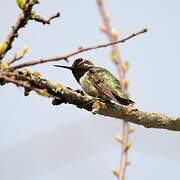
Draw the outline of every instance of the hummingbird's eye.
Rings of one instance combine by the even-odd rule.
[[[82,67],[84,65],[84,61],[81,61],[76,64],[80,67]]]
[[[83,61],[79,63],[78,66],[82,68],[85,68],[89,66],[89,64],[90,63],[86,62]]]

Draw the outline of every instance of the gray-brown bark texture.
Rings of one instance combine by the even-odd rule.
[[[25,88],[25,95],[28,95],[28,92],[35,91],[39,94],[53,98],[53,104],[56,105],[64,103],[72,104],[80,108],[93,112],[93,113],[119,119],[122,119],[126,121],[140,125],[142,125],[147,128],[153,128],[166,129],[174,131],[180,131],[180,117],[171,117],[160,113],[150,112],[145,112],[125,106],[123,106],[108,102],[104,102],[96,99],[91,98],[81,92],[74,90],[59,84],[54,84],[47,80],[43,78],[37,72],[33,73],[26,70],[18,70],[13,72],[4,72],[0,73],[0,78],[2,86],[3,85],[9,82],[13,83],[17,85]]]

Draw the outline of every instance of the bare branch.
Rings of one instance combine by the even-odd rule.
[[[0,55],[0,60],[3,59],[3,58],[7,52],[11,49],[14,39],[18,37],[18,33],[21,28],[25,27],[30,19],[33,19],[32,17],[32,9],[34,5],[39,3],[39,1],[37,0],[28,0],[26,4],[24,9],[22,9],[21,13],[20,13],[18,18],[14,26],[12,26],[12,30],[11,31],[8,35],[5,41],[4,42],[7,47],[5,49]],[[51,20],[57,17],[59,17],[59,13],[56,13],[56,14],[52,16],[48,19],[46,20],[42,18],[41,17],[41,21],[40,21],[40,17],[39,15],[39,20],[38,18],[34,18],[36,21],[43,22],[49,24]],[[38,16],[37,14],[36,16]]]
[[[12,30],[11,31],[8,35],[5,41],[5,42],[7,45],[6,51],[2,54],[0,55],[0,59],[2,59],[8,51],[9,50],[11,49],[13,41],[14,41],[14,39],[18,37],[18,31],[26,25],[30,17],[33,6],[39,2],[36,0],[30,0],[26,5],[26,6],[19,15],[19,16],[14,26],[12,26]]]
[[[129,124],[127,121],[123,121],[122,136],[121,145],[121,156],[119,168],[119,172],[115,174],[118,178],[119,180],[123,180],[125,179],[125,175],[126,169],[128,162],[128,152],[129,148],[126,147],[128,147],[129,139],[129,128],[130,130]],[[110,25],[110,16],[109,18],[105,9],[104,2],[103,0],[97,0],[97,3],[99,10],[103,23],[101,29],[107,36],[110,42],[113,42],[117,40],[118,38],[118,34],[116,30],[114,28],[114,32]],[[122,67],[123,63],[118,46],[116,45],[118,44],[114,44],[113,46],[112,44],[111,58],[112,60],[115,64],[118,70],[119,74],[119,79],[121,83],[121,84],[126,90],[127,92],[127,86],[124,82],[126,81],[124,81],[126,74],[126,70],[122,70],[121,65]]]
[[[14,53],[14,56],[10,59],[7,61],[8,66],[9,66],[15,62],[23,58],[27,52],[28,50],[28,48],[27,47],[23,47],[23,49],[22,47],[18,53]]]
[[[25,56],[23,54],[19,55],[16,53],[14,53],[14,55],[12,59],[11,58],[8,62],[7,61],[8,65],[12,64],[17,61],[23,58]]]
[[[120,40],[108,43],[107,43],[96,45],[85,47],[81,47],[73,52],[60,56],[51,57],[49,58],[45,58],[34,60],[24,63],[14,66],[11,67],[11,69],[16,69],[28,66],[31,66],[44,63],[51,62],[55,61],[66,60],[71,57],[81,53],[84,52],[97,49],[103,48],[114,45],[114,44],[123,43],[128,40],[137,36],[146,32],[148,31],[146,30],[148,29],[144,28],[143,29],[135,33],[133,33],[130,35]]]
[[[50,24],[51,20],[59,17],[60,15],[60,13],[58,12],[51,16],[47,19],[45,19],[39,15],[38,15],[34,12],[32,12],[30,19],[33,20],[38,21],[36,22],[41,22],[43,24]]]

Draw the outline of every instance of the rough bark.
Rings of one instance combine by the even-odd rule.
[[[75,105],[76,107],[84,109],[93,113],[110,117],[120,119],[136,124],[141,125],[147,128],[151,128],[166,129],[174,131],[180,131],[180,117],[172,117],[156,112],[144,112],[137,109],[133,109],[129,107],[115,104],[111,102],[105,102],[95,99],[89,97],[81,92],[69,88],[62,85],[58,85],[54,84],[47,80],[43,78],[37,73],[30,73],[29,71],[21,70],[11,72],[4,72],[0,74],[1,85],[5,84],[9,82],[13,83],[17,85],[25,88],[26,92],[33,90],[40,94],[44,96],[53,97],[53,104],[62,104],[62,103]]]

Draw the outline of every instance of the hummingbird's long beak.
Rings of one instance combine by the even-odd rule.
[[[59,67],[68,69],[72,70],[72,67],[70,66],[64,66],[58,65],[54,65],[55,67]]]

